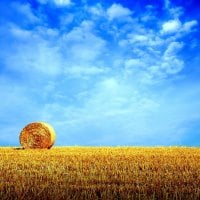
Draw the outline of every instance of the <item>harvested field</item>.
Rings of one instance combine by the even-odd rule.
[[[195,200],[200,200],[200,148],[170,147],[158,147],[154,148],[146,147],[54,147],[50,150],[44,149],[29,149],[25,150],[14,148],[0,148],[0,200],[15,199],[25,200],[40,199],[46,199],[50,200],[63,199],[89,199],[93,200],[98,199],[108,200],[115,199],[121,199],[126,200],[131,199],[138,200],[146,199],[170,200],[174,199]]]

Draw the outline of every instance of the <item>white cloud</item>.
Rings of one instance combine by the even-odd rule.
[[[164,58],[164,60],[162,64],[161,63],[161,68],[165,70],[166,73],[170,75],[171,74],[176,74],[180,72],[180,70],[181,72],[184,66],[184,62],[183,61],[178,59],[174,57],[166,57],[168,58]]]
[[[180,21],[177,19],[173,19],[175,20],[170,20],[166,22],[162,25],[162,28],[161,33],[166,34],[175,33],[179,31],[180,31],[181,25],[182,25]]]
[[[11,31],[15,36],[17,40],[18,38],[18,45],[14,47],[13,51],[16,53],[7,52],[8,55],[4,58],[4,62],[7,67],[11,70],[13,70],[16,72],[27,73],[25,72],[38,73],[43,73],[43,75],[48,75],[55,76],[62,72],[62,61],[63,63],[62,57],[57,46],[49,42],[44,40],[37,32],[29,32],[19,28],[20,27],[16,27],[12,26]]]
[[[120,80],[115,77],[108,77],[93,85],[81,107],[71,107],[73,106],[60,107],[60,105],[50,104],[46,108],[46,112],[52,111],[52,122],[55,115],[63,109],[59,123],[63,130],[68,126],[68,133],[62,136],[67,139],[71,135],[74,139],[76,144],[83,142],[84,144],[97,145],[102,145],[111,144],[118,145],[122,144],[131,145],[135,144],[146,145],[164,145],[181,144],[182,138],[187,131],[186,124],[188,120],[200,118],[198,111],[193,109],[199,104],[197,100],[192,108],[188,102],[188,98],[191,99],[198,93],[192,94],[188,94],[189,88],[175,88],[167,87],[163,90],[154,93],[153,91],[146,93],[143,89],[138,90],[131,84],[126,81]],[[81,141],[78,139],[82,134],[84,138],[87,138],[87,141]],[[186,129],[180,132],[181,127]],[[191,113],[188,119],[187,113]],[[61,139],[59,142],[62,143]]]
[[[99,16],[105,16],[106,12],[105,14],[105,10],[100,3],[97,3],[95,6],[89,7],[86,8],[88,12],[89,12],[94,15]]]
[[[9,25],[10,31],[16,38],[24,39],[27,40],[27,39],[32,37],[33,36],[31,31],[26,30],[22,29],[19,27],[13,24],[11,24]]]
[[[132,87],[123,81],[115,77],[107,77],[102,80],[94,86],[89,97],[85,103],[85,110],[87,113],[87,110],[91,110],[90,114],[87,115],[91,115],[91,120],[99,119],[101,120],[108,117],[112,117],[116,118],[125,116],[134,113],[134,115],[136,115],[145,114],[141,110],[145,109],[146,110],[152,109],[152,106],[148,107],[147,104],[146,106],[147,102],[142,102],[140,95],[135,89],[136,88]]]
[[[167,12],[174,18],[177,18],[181,16],[184,12],[182,7],[174,6],[173,5],[173,1],[172,4],[170,0],[164,0],[164,7]]]
[[[133,34],[131,35],[133,36],[129,35],[129,41],[132,43],[139,42],[143,42],[141,43],[148,41],[150,39],[149,36],[145,35]]]
[[[29,23],[35,23],[40,22],[40,21],[39,17],[35,15],[29,3],[21,4],[17,2],[13,2],[15,3],[12,3],[12,7],[16,10],[21,14],[23,15],[22,20],[26,20],[27,19]]]
[[[192,21],[185,22],[183,25],[183,31],[188,32],[189,32],[193,29],[192,28],[198,25],[198,22],[196,20],[192,20]]]
[[[172,40],[166,40],[161,37],[155,35],[157,34],[152,32],[149,34],[145,34],[146,37],[142,37],[138,39],[138,33],[128,35],[128,40],[130,42],[126,44],[126,48],[130,45],[133,49],[133,53],[132,58],[130,57],[124,60],[124,75],[127,79],[127,77],[132,77],[136,83],[141,83],[145,85],[151,85],[157,84],[167,79],[170,75],[176,76],[182,71],[184,67],[184,63],[183,59],[179,58],[179,51],[183,48],[184,44],[183,42],[176,42],[176,38]]]
[[[105,73],[106,69],[102,67],[96,67],[100,65],[105,65],[100,61],[104,59],[100,57],[103,53],[105,49],[105,41],[93,33],[93,22],[89,21],[83,21],[80,26],[76,27],[66,34],[59,36],[58,31],[53,29],[45,28],[38,26],[36,30],[32,31],[28,31],[11,24],[10,27],[10,31],[14,37],[18,40],[18,44],[15,48],[15,54],[9,52],[9,59],[6,59],[7,57],[3,59],[6,65],[12,70],[17,71],[23,73],[27,72],[38,73],[42,73],[45,75],[56,76],[63,72],[69,76],[86,78],[87,77]],[[99,57],[99,63],[95,61]],[[56,37],[56,43],[51,41],[55,41]]]
[[[170,0],[164,0],[166,10],[167,9],[169,8],[171,4]]]
[[[93,91],[93,95],[90,98],[86,104],[89,110],[90,106],[95,113],[95,114],[99,113],[97,117],[101,116],[102,117],[112,116],[112,117],[117,119],[119,118],[128,117],[128,119],[131,115],[134,119],[140,116],[143,116],[157,108],[157,103],[150,97],[148,97],[140,91],[140,92],[133,86],[135,85],[130,85],[128,82],[115,77],[107,77],[97,84]]]
[[[55,0],[53,1],[57,4],[55,5],[62,6],[67,6],[71,4],[71,0]]]
[[[74,15],[72,14],[66,13],[68,14],[60,16],[60,24],[63,29],[67,26],[72,23],[74,19]]]
[[[170,14],[173,18],[178,18],[184,14],[184,11],[182,7],[172,7],[168,10]]]
[[[62,41],[65,45],[66,51],[66,55],[70,56],[69,57],[70,63],[72,60],[74,64],[83,65],[88,65],[88,63],[95,62],[95,60],[101,56],[104,52],[106,43],[102,38],[97,36],[94,32],[94,26],[93,22],[89,21],[83,21],[80,26],[76,27],[75,27],[68,33],[63,36],[63,40]]]
[[[131,12],[128,8],[126,8],[119,4],[112,4],[112,6],[107,9],[107,13],[109,20],[119,19],[122,18],[130,16],[132,14],[132,10]]]
[[[169,34],[184,33],[188,33],[192,31],[194,27],[198,25],[198,22],[196,20],[188,21],[184,23],[181,23],[179,19],[173,19],[175,20],[170,20],[164,23],[163,23],[162,27],[161,34]]]
[[[50,3],[54,3],[58,6],[69,6],[71,4],[71,0],[38,0],[39,3],[44,4]]]
[[[106,73],[107,70],[105,68],[94,66],[87,66],[79,65],[81,66],[77,66],[65,67],[65,68],[64,72],[71,77],[87,78],[88,76],[92,76]]]
[[[183,43],[179,42],[171,42],[166,49],[163,55],[163,57],[161,61],[161,66],[160,70],[164,70],[164,73],[166,73],[166,75],[175,74],[177,74],[182,71],[182,70],[184,66],[184,62],[180,59],[178,58],[177,53],[181,50],[184,45]]]
[[[125,65],[126,71],[127,69],[130,73],[130,71],[134,71],[135,73],[135,70],[141,70],[143,69],[141,68],[146,66],[146,63],[141,60],[143,59],[128,59],[126,60],[125,61]]]
[[[171,42],[168,46],[164,53],[164,57],[166,58],[167,57],[172,57],[177,55],[175,54],[177,54],[180,49],[181,51],[181,49],[183,46],[183,42]]]

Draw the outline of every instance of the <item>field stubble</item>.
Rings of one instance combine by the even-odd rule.
[[[110,147],[55,147],[50,150],[40,149],[18,150],[15,148],[0,148],[0,200],[15,199],[25,200],[42,199],[58,200],[65,199],[84,199],[101,200],[121,199],[125,200],[132,199],[154,199],[199,200],[200,198],[200,148],[168,147]]]

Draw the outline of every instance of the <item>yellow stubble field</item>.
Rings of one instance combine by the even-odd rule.
[[[182,200],[200,200],[200,148],[172,147],[82,147],[76,146],[74,147],[54,147],[50,150],[44,149],[30,149],[26,150],[18,148],[6,147],[0,148],[0,199],[5,200],[9,199],[30,200],[35,199],[40,200],[75,199],[79,200],[86,199],[96,200],[104,199],[102,200],[121,199],[126,200],[130,199],[137,200],[141,199],[168,200]]]

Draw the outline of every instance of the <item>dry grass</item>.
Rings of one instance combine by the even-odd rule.
[[[52,127],[48,124],[43,122],[35,122],[29,124],[25,127],[24,128],[20,134],[20,142],[23,147],[23,148],[27,149],[38,148],[48,148],[48,149],[52,147],[55,141],[55,132]]]
[[[122,199],[126,200],[131,199],[138,200],[136,199],[180,200],[200,200],[200,148],[184,148],[172,147],[164,148],[118,147],[113,148],[111,147],[56,147],[49,150],[42,149],[38,150],[17,150],[13,148],[0,148],[0,200],[15,199],[25,200],[40,199],[46,199],[50,200],[63,199],[92,199],[90,200],[101,199],[107,200],[116,199]]]

